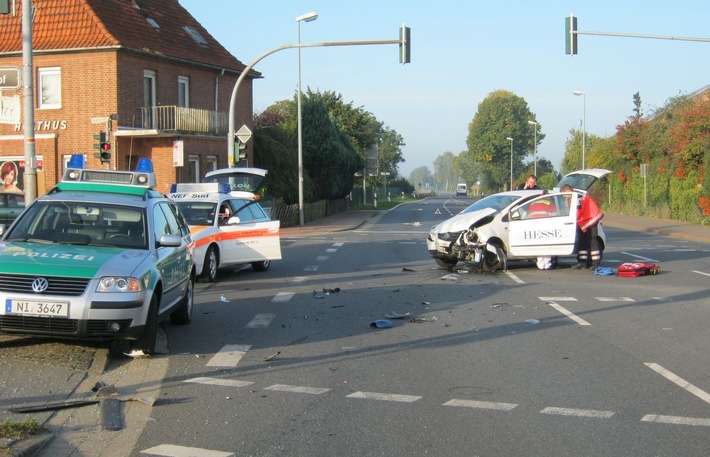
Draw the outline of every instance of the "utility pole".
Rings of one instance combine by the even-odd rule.
[[[22,76],[24,112],[23,128],[24,132],[24,151],[25,155],[24,178],[24,188],[26,204],[28,204],[35,200],[37,193],[36,166],[35,138],[34,129],[34,102],[32,50],[32,9],[31,0],[22,1],[22,44],[23,66]]]

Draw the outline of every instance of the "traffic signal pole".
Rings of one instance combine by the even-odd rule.
[[[231,95],[229,112],[228,149],[228,160],[230,168],[236,166],[235,145],[235,115],[237,95],[239,87],[246,76],[259,61],[274,53],[285,49],[315,47],[345,46],[370,45],[399,44],[402,49],[400,51],[400,62],[405,63],[409,63],[410,59],[411,35],[410,29],[402,25],[401,38],[396,40],[357,41],[339,42],[329,42],[311,43],[289,44],[280,46],[267,51],[259,56],[242,71],[236,82]]]
[[[22,1],[22,45],[23,67],[22,75],[24,116],[23,117],[24,143],[24,172],[23,170],[25,200],[28,205],[36,199],[37,193],[36,164],[34,108],[33,68],[32,57],[33,52],[32,45],[32,1]]]

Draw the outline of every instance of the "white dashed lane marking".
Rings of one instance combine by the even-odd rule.
[[[265,388],[265,390],[280,391],[284,392],[297,393],[309,394],[314,395],[319,395],[327,392],[331,389],[324,388],[320,388],[301,386],[287,385],[281,384],[277,384]]]
[[[586,326],[590,326],[591,324],[585,320],[570,311],[553,301],[548,301],[547,304],[556,310],[570,319],[576,322],[580,325]]]
[[[655,363],[645,363],[646,366],[663,376],[667,379],[699,398],[707,403],[710,403],[710,394],[709,394],[696,386],[683,379],[659,365]]]
[[[199,448],[181,446],[164,444],[141,451],[141,454],[154,455],[168,457],[226,457],[233,456],[233,453]]]
[[[317,265],[309,265],[304,268],[304,271],[310,272],[314,272],[318,271],[319,266]]]
[[[401,402],[407,402],[409,403],[414,402],[422,398],[421,396],[393,394],[370,392],[355,392],[347,396],[347,398],[367,399],[374,400],[386,401]]]
[[[245,381],[208,377],[199,377],[185,380],[184,382],[191,383],[210,385],[220,386],[225,387],[245,387],[254,383],[252,382]]]
[[[612,417],[615,413],[612,411],[604,411],[594,410],[578,409],[554,407],[547,407],[540,411],[540,413],[545,414],[567,416],[591,418],[598,418],[607,419]]]
[[[207,366],[226,367],[235,367],[244,356],[251,346],[252,345],[225,345],[220,351],[213,356],[207,364]]]
[[[645,416],[640,420],[643,422],[650,422],[667,424],[682,425],[701,426],[710,427],[710,419],[702,418],[683,417],[679,416],[674,416],[658,415],[650,414]]]
[[[596,300],[602,302],[634,302],[635,300],[629,297],[595,297]]]
[[[510,411],[517,407],[517,404],[497,402],[490,402],[469,400],[453,399],[443,404],[445,406],[461,407],[493,410]]]

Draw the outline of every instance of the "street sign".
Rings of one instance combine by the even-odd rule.
[[[245,125],[243,125],[236,133],[236,137],[238,138],[240,142],[244,144],[248,142],[252,135],[252,133],[250,129]]]
[[[15,90],[20,88],[20,71],[19,67],[0,67],[0,90]]]
[[[91,118],[91,124],[103,124],[108,122],[109,121],[109,117],[105,116],[103,117],[95,117]]]

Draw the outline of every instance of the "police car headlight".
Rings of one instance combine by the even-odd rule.
[[[130,277],[102,277],[97,288],[97,292],[139,292],[144,290],[143,284],[139,279]]]

